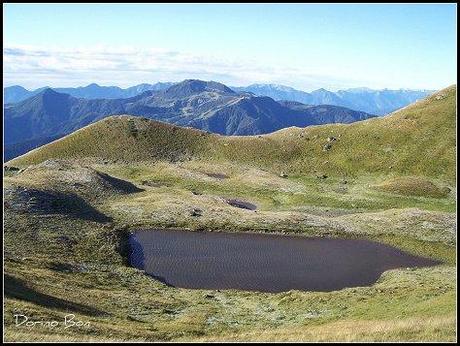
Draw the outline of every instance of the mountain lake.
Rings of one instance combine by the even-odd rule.
[[[169,286],[196,289],[232,289],[267,292],[280,292],[292,290],[315,291],[334,291],[349,287],[368,286],[374,284],[383,272],[391,269],[433,266],[442,262],[409,254],[389,245],[362,239],[310,238],[302,236],[272,235],[253,233],[233,233],[173,230],[143,230],[131,233],[129,240],[130,250],[129,260],[132,266],[143,270],[147,274]]]

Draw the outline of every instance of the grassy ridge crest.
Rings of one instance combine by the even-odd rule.
[[[256,136],[220,136],[189,128],[185,128],[132,116],[112,116],[79,130],[65,137],[12,160],[7,164],[21,167],[39,163],[52,158],[110,160],[128,163],[133,162],[166,160],[174,162],[198,159],[207,161],[244,163],[274,171],[282,171],[292,175],[303,174],[325,174],[339,176],[353,176],[370,173],[399,176],[412,175],[442,178],[450,182],[455,182],[456,126],[456,85],[438,92],[427,98],[384,117],[371,119],[351,124],[335,124],[298,128],[289,128],[266,135]]]

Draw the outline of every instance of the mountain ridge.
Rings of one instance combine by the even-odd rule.
[[[451,86],[425,99],[387,116],[348,124],[329,124],[300,128],[296,127],[286,128],[269,134],[249,136],[222,136],[191,128],[181,127],[140,117],[126,116],[112,116],[85,127],[80,130],[10,161],[9,165],[21,167],[42,162],[50,158],[94,159],[99,162],[104,160],[130,162],[165,160],[173,161],[202,160],[238,162],[244,164],[256,164],[275,172],[286,172],[290,174],[318,174],[348,176],[365,173],[393,174],[439,177],[455,182],[455,157],[456,86]],[[426,160],[426,154],[431,156],[434,160]]]
[[[95,83],[91,83],[86,86],[72,87],[63,88],[45,87],[38,88],[33,90],[29,90],[19,85],[15,85],[4,88],[4,100],[5,104],[10,103],[17,103],[35,95],[47,88],[76,97],[91,99],[106,98],[106,99],[127,98],[136,96],[148,90],[159,91],[169,87],[175,83],[167,82],[158,82],[154,84],[143,83],[123,89],[117,86],[102,86]]]
[[[277,101],[283,100],[300,102],[314,105],[327,104],[346,107],[355,110],[378,115],[383,115],[405,106],[434,92],[433,90],[391,89],[373,89],[362,87],[339,90],[334,92],[322,88],[308,92],[298,90],[289,86],[271,83],[267,84],[258,83],[245,86],[232,86],[228,88],[237,92],[250,92],[257,96],[268,96]],[[123,89],[115,86],[103,86],[93,83],[83,87],[69,88],[52,88],[55,90],[78,98],[97,99],[104,98],[108,99],[127,98],[137,96],[147,91],[152,91],[156,92],[164,90],[177,83],[167,82],[158,82],[154,84],[144,83]],[[4,88],[4,95],[5,103],[17,103],[42,91],[45,87],[30,91],[20,86],[12,86]]]
[[[28,99],[15,104],[7,104],[4,109],[5,129],[5,144],[10,145],[29,141],[42,142],[42,138],[51,138],[63,135],[110,115],[123,114],[142,116],[183,126],[189,126],[226,135],[248,135],[268,133],[284,127],[295,126],[302,127],[332,122],[351,122],[368,118],[374,115],[333,106],[290,107],[267,97],[254,96],[248,93],[238,93],[220,83],[195,80],[187,80],[157,92],[149,90],[131,98],[117,99],[89,99],[77,98],[48,88]]]
[[[433,93],[435,90],[386,89],[352,88],[341,90],[334,92],[322,88],[307,92],[288,87],[282,85],[266,84],[252,84],[245,87],[233,87],[234,90],[251,92],[257,95],[265,95],[277,100],[295,101],[307,104],[315,105],[326,104],[346,107],[352,109],[378,115],[383,115],[388,114],[411,103],[423,98]]]

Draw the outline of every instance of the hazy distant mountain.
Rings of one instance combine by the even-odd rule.
[[[31,96],[32,96],[31,92],[21,86],[17,85],[13,86],[12,86],[5,88],[4,89],[4,99],[5,103],[15,102],[23,100]]]
[[[49,88],[21,102],[12,104],[6,104],[4,108],[4,124],[5,128],[4,137],[4,144],[11,144],[47,137],[53,137],[62,134],[68,133],[74,130],[90,123],[99,117],[124,111],[124,99],[118,99],[112,100],[108,99],[92,100],[75,98],[67,94],[57,92]]]
[[[433,93],[433,90],[410,90],[406,89],[392,90],[387,89],[377,90],[366,88],[354,88],[332,92],[325,89],[319,89],[309,93],[286,86],[274,84],[253,84],[246,87],[231,87],[231,89],[240,93],[251,93],[257,96],[267,96],[277,101],[281,100],[294,101],[312,105],[320,105],[324,104],[340,106],[372,114],[383,115],[408,105]],[[56,92],[66,93],[77,98],[96,99],[102,98],[107,99],[130,98],[141,94],[146,91],[163,91],[176,83],[160,82],[153,84],[141,84],[124,89],[114,86],[100,86],[94,83],[84,87],[68,88],[53,88]],[[47,88],[45,87],[30,91],[20,86],[12,86],[4,89],[5,103],[16,103],[35,95]]]
[[[253,84],[246,87],[230,87],[234,90],[240,92],[250,92],[256,95],[261,96],[267,96],[272,98],[276,100],[284,100],[301,102],[307,104],[311,104],[313,101],[313,97],[309,94],[303,91],[297,90],[293,88],[286,86],[274,84]]]
[[[355,88],[353,89],[342,90],[335,93],[343,102],[341,104],[348,107],[365,111],[372,111],[373,114],[382,115],[389,113],[406,106],[418,100],[420,100],[434,93],[436,90],[410,90],[406,89],[392,90],[387,89],[379,90],[373,90],[365,88]]]
[[[157,91],[164,90],[175,83],[164,83],[160,82],[153,84],[141,84],[124,89],[116,86],[101,86],[95,83],[90,84],[84,87],[66,88],[51,88],[54,90],[61,93],[65,93],[78,98],[95,99],[113,99],[133,97],[150,90]],[[28,90],[20,86],[12,86],[4,88],[4,97],[5,103],[16,103],[22,101],[39,93],[48,87],[41,88],[31,91]]]
[[[32,91],[30,91],[18,85],[14,85],[16,86],[12,86],[4,88],[4,103],[12,103],[19,102],[35,95],[47,88],[48,87],[39,88]]]
[[[267,96],[277,100],[297,101],[305,104],[316,105],[327,104],[341,106],[356,110],[378,115],[383,115],[408,105],[435,92],[431,90],[407,90],[403,89],[397,90],[374,90],[367,88],[357,88],[342,90],[336,92],[332,92],[324,89],[319,89],[309,93],[285,86],[273,84],[254,84],[246,87],[232,87],[234,90],[241,91],[251,92],[259,96]]]
[[[286,127],[295,126],[303,127],[311,125],[338,122],[347,123],[372,117],[366,113],[335,106],[312,106],[282,102],[277,102],[271,98],[255,96],[249,93],[239,93],[220,83],[195,80],[187,80],[160,91],[148,90],[134,97],[119,99],[91,99],[77,98],[67,94],[57,92],[49,88],[30,98],[18,103],[5,105],[4,111],[5,135],[4,141],[7,145],[16,144],[15,148],[27,147],[19,145],[25,142],[37,143],[47,138],[55,138],[74,131],[86,125],[110,115],[125,114],[142,116],[182,126],[188,126],[226,135],[252,135],[272,132]]]

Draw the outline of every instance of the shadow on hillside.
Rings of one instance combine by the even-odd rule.
[[[65,193],[54,191],[46,191],[33,188],[13,187],[4,190],[5,201],[4,205],[6,209],[10,209],[17,212],[24,213],[51,214],[65,214],[71,217],[87,220],[101,222],[111,222],[111,218],[100,212],[89,204],[82,198],[75,194],[69,193]]]
[[[127,181],[117,178],[116,178],[105,173],[100,172],[96,172],[102,179],[108,183],[115,189],[122,193],[126,193],[127,194],[131,193],[135,193],[144,191],[144,189],[139,188],[135,185]]]
[[[7,298],[12,298],[34,303],[47,308],[52,308],[71,312],[75,312],[91,316],[107,316],[108,313],[85,305],[58,298],[39,292],[36,290],[27,286],[24,281],[9,275],[5,273],[4,278],[4,293]]]

